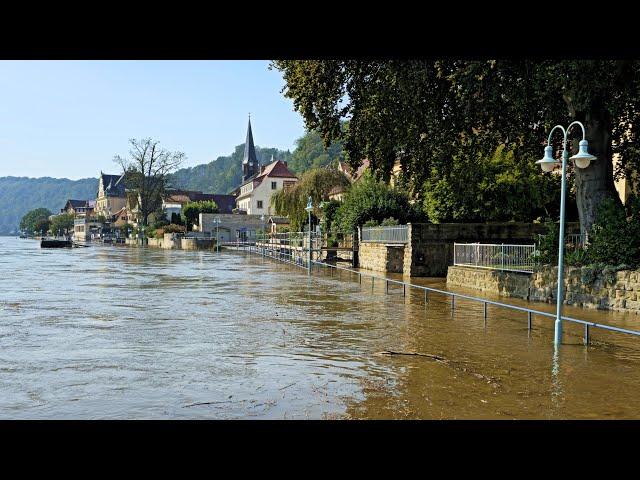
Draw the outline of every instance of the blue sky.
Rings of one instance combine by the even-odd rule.
[[[289,101],[279,92],[284,84],[280,72],[268,69],[269,61],[0,61],[0,176],[63,177],[74,179],[97,176],[100,170],[116,173],[117,167],[112,159],[115,154],[127,155],[128,139],[150,137],[159,140],[164,148],[183,151],[187,157],[184,166],[197,165],[231,153],[235,146],[244,142],[249,111],[256,145],[294,150],[296,139],[304,134],[304,123]]]

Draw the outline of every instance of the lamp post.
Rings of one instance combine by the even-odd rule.
[[[596,160],[596,157],[588,153],[588,143],[585,137],[586,135],[584,125],[578,121],[573,121],[566,129],[559,125],[554,126],[549,134],[547,145],[544,150],[544,157],[535,163],[541,166],[543,172],[551,172],[557,165],[561,164],[562,168],[561,187],[561,195],[559,237],[558,272],[557,302],[554,338],[554,343],[560,346],[562,337],[562,319],[561,319],[563,296],[564,231],[565,221],[566,167],[568,156],[567,143],[569,130],[575,125],[579,125],[582,130],[582,139],[579,143],[579,152],[570,158],[578,168],[587,168],[592,160]],[[553,149],[551,145],[551,136],[556,129],[560,129],[563,133],[563,143],[562,160],[559,161],[553,158]]]
[[[309,229],[309,235],[308,268],[308,273],[310,273],[311,269],[311,234],[311,213],[313,209],[312,198],[313,197],[309,196],[307,205],[305,209],[308,213]]]

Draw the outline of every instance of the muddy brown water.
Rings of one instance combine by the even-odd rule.
[[[553,346],[553,320],[534,316],[533,330],[528,332],[526,314],[490,306],[485,326],[481,304],[459,299],[453,312],[450,299],[433,293],[427,305],[422,291],[392,287],[387,295],[382,281],[375,284],[347,272],[331,276],[327,269],[309,275],[301,268],[236,252],[190,252],[108,246],[43,251],[35,241],[0,236],[0,418],[158,419],[253,418],[283,419],[354,418],[499,419],[640,418],[640,341],[635,337],[593,330],[593,346],[582,346],[582,328],[566,326],[563,346],[556,351]],[[640,330],[640,316],[567,308],[566,315]],[[416,283],[445,289],[444,279],[411,279]],[[530,303],[534,308],[553,312],[553,305]],[[507,302],[526,306],[525,300],[501,299]],[[478,291],[456,290],[481,297]]]

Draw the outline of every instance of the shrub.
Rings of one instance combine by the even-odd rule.
[[[361,179],[355,183],[345,195],[344,201],[337,210],[335,222],[341,231],[352,231],[359,225],[364,225],[369,220],[373,220],[377,223],[391,217],[403,224],[410,222],[426,221],[426,217],[417,205],[410,203],[408,195],[400,189],[391,187],[373,177],[369,172],[365,172]]]
[[[164,234],[165,233],[183,233],[186,231],[186,227],[182,225],[172,224],[170,224],[162,228]]]
[[[589,236],[588,258],[592,263],[603,263],[609,265],[619,265],[624,264],[634,267],[640,265],[640,202],[633,196],[628,199],[626,210],[617,200],[611,199],[604,200],[597,211],[596,219]]]
[[[366,227],[374,227],[379,226],[379,225],[378,221],[374,220],[368,220],[361,226]]]
[[[380,224],[380,226],[395,226],[399,225],[399,221],[392,217],[388,217],[390,218],[385,218]]]

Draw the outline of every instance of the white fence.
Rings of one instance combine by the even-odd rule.
[[[468,244],[454,243],[454,265],[466,266],[520,272],[532,272],[535,264],[536,254],[536,245],[489,244],[484,244],[476,243]]]
[[[361,228],[361,242],[387,243],[408,243],[407,225],[400,225],[396,226],[365,227]]]

